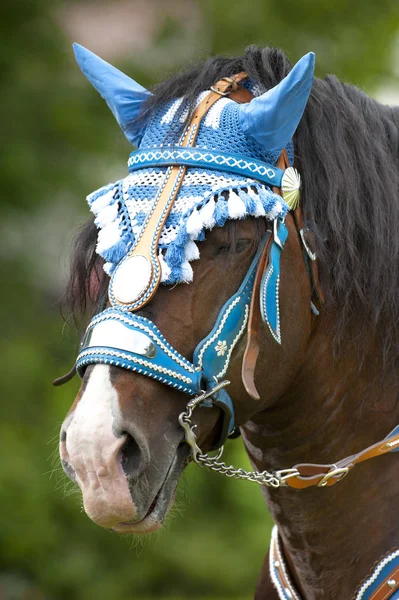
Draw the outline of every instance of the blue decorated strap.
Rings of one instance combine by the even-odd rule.
[[[199,366],[208,380],[215,379],[220,380],[226,373],[229,365],[232,352],[236,344],[244,332],[247,324],[254,280],[258,263],[267,239],[267,234],[262,240],[250,267],[239,289],[223,306],[212,330],[198,345],[194,352],[194,363]]]
[[[145,375],[186,393],[195,395],[201,391],[201,373],[168,343],[154,323],[143,317],[113,307],[105,310],[93,318],[84,336],[77,360],[77,372],[81,377],[87,364],[96,364],[100,363],[112,365],[127,369]]]
[[[284,171],[270,164],[238,154],[225,153],[217,151],[194,148],[184,148],[177,146],[164,148],[155,148],[147,150],[131,152],[128,162],[129,173],[143,168],[156,167],[163,167],[181,165],[192,167],[222,171],[235,174],[257,180],[270,186],[281,187]]]
[[[372,597],[384,581],[399,565],[399,550],[396,550],[381,560],[375,567],[372,574],[361,586],[356,596],[355,600],[367,600]],[[387,585],[387,595],[385,596],[386,600],[395,600],[398,598],[399,590],[391,589],[391,595],[389,592],[389,588]]]
[[[268,266],[262,279],[260,290],[260,300],[261,314],[263,321],[267,324],[274,339],[281,345],[280,313],[279,298],[280,272],[280,259],[283,248],[288,236],[288,229],[282,221],[275,221],[275,227],[274,238],[270,248]]]

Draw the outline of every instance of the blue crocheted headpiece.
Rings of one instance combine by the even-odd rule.
[[[191,261],[200,257],[197,242],[205,239],[206,231],[224,225],[227,219],[243,219],[249,216],[264,217],[270,220],[284,217],[289,209],[286,203],[265,184],[249,177],[217,170],[189,167],[160,237],[158,246],[162,271],[162,282],[168,284],[192,281]],[[262,95],[247,80],[246,85],[257,98],[249,104],[250,108],[243,121],[242,106],[228,98],[222,98],[215,103],[201,123],[194,147],[239,155],[274,165],[285,146],[290,160],[293,163],[293,146],[291,137],[304,110],[313,77],[313,55],[308,55],[306,64],[296,66],[287,78],[272,90]],[[95,223],[99,230],[97,251],[105,260],[104,270],[110,275],[120,260],[127,254],[134,243],[153,204],[159,187],[164,179],[167,167],[154,167],[136,170],[123,179],[103,187],[88,196],[88,203],[95,216]],[[150,93],[128,77],[84,48],[75,45],[75,52],[80,66],[85,74],[105,99],[129,139],[142,151],[170,147],[176,128],[176,119],[186,120],[187,112],[180,110],[182,99],[175,100],[154,110],[144,125],[138,125],[130,131],[126,127],[138,115],[140,106]],[[257,138],[257,130],[262,128],[262,124],[250,122],[254,113],[257,120],[263,119],[262,111],[268,115],[278,102],[281,106],[278,115],[269,115],[269,127]],[[284,87],[290,87],[291,105],[284,106]],[[198,104],[209,91],[205,91],[196,99]]]

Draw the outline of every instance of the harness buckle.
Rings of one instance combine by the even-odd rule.
[[[336,478],[336,482],[340,481],[346,476],[349,471],[349,467],[346,467],[342,468],[336,468],[326,474],[317,485],[319,487],[323,487],[327,485],[329,479],[334,478],[332,477]]]
[[[226,81],[229,85],[224,92],[215,87],[216,86],[211,86],[210,89],[221,96],[227,96],[232,92],[237,90],[238,86],[237,82],[232,78],[230,77],[223,77],[216,85],[217,85],[222,82]]]
[[[274,473],[280,482],[280,485],[286,485],[286,481],[292,477],[295,477],[300,475],[298,469],[294,468],[290,468],[286,469],[278,470]]]

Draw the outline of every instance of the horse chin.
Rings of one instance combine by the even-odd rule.
[[[148,473],[142,473],[142,480],[129,478],[124,472],[122,468],[118,469],[118,477],[114,479],[111,493],[102,494],[98,488],[95,495],[78,481],[77,481],[82,490],[84,507],[86,513],[93,522],[102,527],[121,534],[141,534],[153,532],[161,528],[167,515],[175,500],[177,485],[187,463],[188,451],[187,446],[180,444],[163,480],[153,481],[150,472],[158,472],[157,469],[150,469]]]
[[[161,528],[168,513],[172,507],[175,499],[177,486],[187,461],[187,449],[181,445],[174,458],[163,482],[150,505],[144,517],[138,520],[136,519],[126,522],[122,521],[113,526],[112,530],[118,533],[123,533],[142,534],[155,532]]]

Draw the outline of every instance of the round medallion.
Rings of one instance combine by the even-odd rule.
[[[292,167],[288,167],[285,171],[282,180],[281,186],[283,198],[288,205],[290,210],[294,210],[299,206],[300,196],[301,178],[297,170]]]
[[[124,304],[130,304],[135,302],[144,294],[148,287],[151,280],[152,269],[150,261],[144,255],[134,255],[124,260],[117,267],[112,278],[112,291],[117,301]]]

